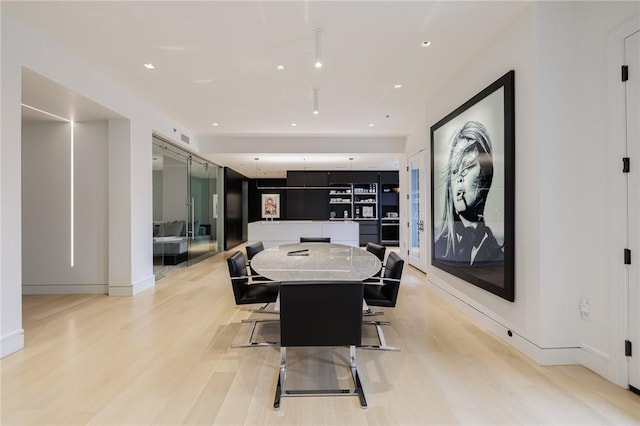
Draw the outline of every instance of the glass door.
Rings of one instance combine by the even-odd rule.
[[[212,226],[215,230],[213,222],[213,203],[209,201],[213,199],[212,195],[217,192],[215,186],[215,166],[211,166],[207,163],[195,158],[189,157],[189,187],[187,205],[188,216],[187,221],[188,253],[188,259],[189,265],[194,264],[210,256],[215,253],[217,249],[213,235]]]
[[[426,270],[425,234],[424,229],[426,209],[424,204],[426,199],[426,183],[424,169],[426,159],[423,150],[409,158],[409,218],[409,251],[408,258],[409,264],[425,272]]]
[[[154,207],[159,206],[161,213],[154,212],[154,217],[161,216],[159,223],[154,223],[154,251],[155,263],[163,265],[177,265],[188,260],[188,218],[189,214],[187,202],[187,196],[189,188],[188,174],[189,166],[189,158],[180,150],[176,149],[169,145],[162,144],[162,165],[161,174],[154,179],[154,197],[162,198],[160,202],[154,201]]]
[[[190,266],[222,250],[223,221],[219,220],[222,204],[218,202],[218,195],[221,191],[222,181],[222,168],[158,138],[153,137],[153,239],[154,273],[158,277],[162,277],[175,266]]]

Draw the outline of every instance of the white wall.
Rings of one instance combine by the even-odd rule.
[[[52,280],[56,283],[65,282],[58,278],[69,274],[71,252],[70,231],[70,142],[72,125],[65,122],[22,123],[22,222],[24,226],[22,230],[22,271],[23,285],[45,285],[51,282],[47,277],[48,270],[52,270]]]
[[[45,121],[41,122],[24,122],[22,129],[22,235],[22,268],[23,294],[82,293],[107,293],[107,224],[107,125],[106,121],[73,123],[74,184],[73,189],[74,208],[73,221],[74,244],[71,250],[71,123]]]
[[[620,169],[620,159],[610,153],[618,149],[607,142],[608,92],[607,35],[617,26],[640,12],[638,2],[542,2],[534,4],[479,56],[482,60],[471,58],[473,66],[461,70],[439,94],[427,102],[427,123],[433,124],[510,69],[515,69],[516,127],[516,299],[512,304],[430,266],[428,273],[429,281],[448,298],[513,345],[543,364],[582,363],[612,380],[608,363],[612,361],[611,335],[612,331],[611,310],[618,308],[611,304],[610,270],[620,266],[610,264],[612,247],[610,229],[616,207],[608,205],[611,168]],[[580,319],[579,300],[586,296],[591,303],[592,314],[588,320]],[[512,338],[506,337],[507,328],[516,332]]]
[[[2,220],[0,224],[1,248],[0,267],[1,307],[1,343],[0,354],[4,356],[21,348],[24,344],[21,315],[22,278],[21,233],[21,73],[24,66],[77,93],[98,103],[126,119],[109,122],[108,147],[108,187],[109,194],[108,233],[109,265],[108,269],[109,295],[132,295],[154,285],[152,257],[152,200],[151,145],[153,131],[181,145],[185,145],[178,140],[180,132],[172,129],[179,129],[191,138],[190,149],[198,149],[198,142],[182,125],[154,111],[95,70],[91,69],[45,38],[23,25],[2,8],[1,21],[1,123],[0,156],[2,175],[0,186],[0,207]]]
[[[22,326],[21,291],[21,217],[20,176],[21,150],[20,143],[14,143],[20,140],[20,131],[21,109],[20,105],[21,69],[17,67],[8,67],[6,57],[16,57],[19,53],[18,43],[8,41],[11,39],[6,21],[6,12],[0,16],[2,33],[0,40],[2,57],[1,70],[0,102],[2,106],[0,110],[1,118],[0,156],[2,176],[0,181],[1,213],[0,229],[1,243],[0,272],[0,287],[2,292],[0,354],[3,356],[24,347],[24,338]]]
[[[612,341],[611,336],[618,336],[619,328],[612,319],[612,312],[620,311],[621,306],[612,302],[612,291],[622,283],[610,281],[612,271],[623,269],[622,252],[625,243],[613,237],[612,224],[623,221],[624,204],[611,204],[609,193],[616,191],[616,181],[621,175],[622,140],[608,140],[608,129],[614,125],[607,113],[625,101],[621,98],[609,103],[610,81],[621,88],[620,69],[622,62],[610,63],[608,48],[609,35],[621,24],[640,13],[640,2],[588,2],[577,3],[541,4],[539,25],[541,52],[541,116],[540,163],[546,167],[541,176],[541,247],[556,249],[554,254],[544,251],[541,273],[544,314],[541,319],[544,346],[558,346],[570,342],[581,347],[580,361],[611,380],[612,362],[621,362],[616,355],[623,346],[623,340]],[[589,317],[582,319],[579,312],[580,298],[586,298],[592,307]],[[566,321],[572,324],[571,337],[558,325]]]
[[[427,123],[431,126],[511,69],[515,70],[516,128],[516,249],[516,287],[515,302],[511,303],[435,268],[429,266],[428,275],[431,282],[445,289],[456,297],[476,307],[503,326],[512,330],[516,339],[540,342],[540,325],[541,308],[539,300],[539,255],[540,247],[538,243],[539,222],[538,205],[538,178],[539,174],[538,155],[537,102],[538,84],[537,79],[538,67],[536,35],[536,10],[530,7],[519,19],[513,22],[503,35],[488,46],[486,52],[477,52],[481,59],[469,57],[471,66],[462,68],[459,74],[452,77],[452,81],[427,103]],[[427,209],[427,229],[430,234],[431,210]]]

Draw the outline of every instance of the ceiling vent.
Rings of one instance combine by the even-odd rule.
[[[191,143],[190,142],[190,140],[188,136],[182,133],[181,134],[181,140],[187,144]]]

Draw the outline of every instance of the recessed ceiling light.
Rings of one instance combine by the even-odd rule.
[[[291,123],[291,127],[295,127],[298,125],[295,123]]]
[[[155,69],[155,66],[153,64],[149,63],[146,63],[144,64],[145,68],[150,69]]]
[[[402,84],[395,84],[394,87],[395,88],[397,89],[402,88]]]
[[[367,126],[372,127],[376,126],[375,125],[374,123],[371,123]]]
[[[429,47],[431,45],[431,41],[423,41],[421,44],[422,47]]]
[[[283,70],[285,69],[284,65],[279,65],[275,68],[278,70]]]
[[[321,68],[322,66],[321,42],[322,31],[321,27],[314,29],[315,47],[315,68]]]
[[[215,122],[211,124],[213,125],[211,126],[217,126],[215,127],[219,126],[219,123]]]

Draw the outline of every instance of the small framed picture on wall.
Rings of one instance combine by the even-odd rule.
[[[280,218],[280,194],[262,194],[262,219],[275,218]]]

